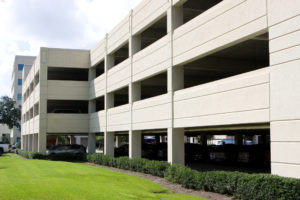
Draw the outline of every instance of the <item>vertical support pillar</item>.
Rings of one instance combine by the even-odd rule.
[[[95,79],[96,77],[96,69],[97,68],[93,67],[89,69],[89,81],[91,81]]]
[[[47,152],[46,151],[47,141],[47,137],[46,133],[39,133],[38,140],[38,152],[43,153]]]
[[[141,131],[129,131],[129,157],[132,158],[140,158],[142,155],[142,135]]]
[[[165,143],[165,136],[160,136],[160,143]]]
[[[115,148],[116,146],[117,148],[121,146],[121,136],[116,136]]]
[[[70,138],[70,144],[73,145],[71,144],[76,144],[75,136],[71,135]]]
[[[33,152],[34,152],[34,134],[31,134],[30,137],[30,144],[31,142],[30,151]]]
[[[27,151],[27,137],[26,136],[28,135],[23,135],[23,150]]]
[[[201,145],[203,146],[207,146],[207,135],[201,135],[200,139],[201,141]]]
[[[89,106],[89,112],[90,114],[96,112],[96,100],[91,100],[90,99],[89,104],[88,108]]]
[[[37,152],[38,150],[38,134],[34,134],[33,137],[33,144],[34,150],[32,151]]]
[[[180,164],[184,165],[185,163],[185,158],[184,139],[184,129],[182,128],[168,128],[168,162],[172,164]]]
[[[105,101],[106,109],[108,109],[115,107],[114,106],[114,94],[112,93],[108,93],[107,92]]]
[[[114,154],[114,132],[104,132],[104,154],[108,156],[112,156],[113,158]]]
[[[243,143],[243,135],[235,135],[234,138],[236,146],[237,145],[242,145]]]
[[[27,135],[27,151],[31,151],[31,142],[30,135]]]
[[[95,153],[96,151],[96,134],[94,133],[89,133],[88,138],[88,153]]]

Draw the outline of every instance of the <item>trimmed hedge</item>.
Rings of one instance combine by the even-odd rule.
[[[268,174],[250,174],[238,172],[213,171],[207,172],[200,172],[181,165],[171,165],[167,162],[161,161],[154,161],[141,158],[136,158],[130,159],[126,157],[115,158],[101,154],[88,154],[87,156],[83,155],[82,160],[101,165],[139,172],[149,174],[160,177],[164,177],[169,182],[180,184],[185,188],[197,190],[203,190],[228,195],[234,196],[235,199],[242,200],[300,200],[300,179],[286,178]],[[65,154],[54,157],[46,156],[39,153],[29,152],[21,150],[17,150],[17,153],[26,158],[31,159],[71,160],[76,159]]]
[[[16,151],[17,155],[18,154],[25,158],[30,159],[39,159],[46,160],[63,161],[86,161],[86,154],[74,155],[76,154],[67,153],[61,154],[47,155],[36,152],[31,152],[18,149]]]
[[[300,179],[286,178],[268,174],[250,174],[238,172],[210,171],[212,172],[199,172],[180,165],[173,165],[166,170],[165,177],[169,182],[181,184],[184,187],[190,189],[203,190],[222,194],[231,195],[240,200],[300,200]]]
[[[157,161],[149,160],[141,158],[136,158],[130,159],[127,157],[123,157],[115,158],[101,154],[88,154],[87,157],[87,161],[93,163],[106,166],[113,167],[121,169],[134,171],[149,174],[160,177],[164,177],[165,172],[170,166],[171,165],[167,162],[161,161]]]

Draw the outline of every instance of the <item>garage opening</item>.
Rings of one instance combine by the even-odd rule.
[[[127,59],[129,58],[129,44],[127,41],[126,44],[125,44],[112,53],[108,56],[108,69],[110,69],[126,60]]]
[[[136,42],[136,47],[133,51],[133,53],[137,53],[138,51],[142,50],[147,47],[154,43],[158,40],[162,38],[166,35],[167,35],[167,16],[165,15],[153,24],[148,28],[141,33],[136,35],[133,37],[133,41]]]
[[[48,67],[48,80],[54,80],[73,81],[88,81],[88,69],[72,68],[51,67]]]
[[[183,10],[183,24],[184,24],[198,16],[209,9],[221,2],[223,1],[221,0],[187,0],[184,4],[180,5]]]
[[[167,92],[167,72],[164,72],[162,73],[147,79],[143,80],[140,82],[141,92],[141,100],[142,100],[168,93]]]
[[[167,130],[165,129],[159,129],[155,130],[146,130],[142,131],[142,158],[146,158],[152,160],[156,160],[167,161],[168,152],[167,137]]]
[[[252,173],[270,173],[270,130],[267,126],[263,128],[245,129],[232,129],[228,127],[228,129],[220,130],[215,129],[207,130],[187,129],[185,132],[185,163],[192,168],[201,171],[221,170],[230,171],[238,171]]]
[[[130,103],[129,102],[129,87],[127,86],[123,88],[110,93],[108,93],[107,97],[107,101],[108,109],[111,108],[116,107]]]
[[[128,157],[129,155],[129,144],[128,146],[129,140],[129,135],[128,131],[124,131],[126,132],[115,132],[114,143],[114,157]]]
[[[269,66],[269,40],[268,33],[266,33],[235,45],[205,57],[186,64],[183,66],[184,72],[184,88],[190,87],[203,84],[225,78],[244,73],[248,72]]]
[[[99,63],[95,66],[96,72],[96,77],[94,78],[96,78],[103,74],[105,70],[104,63],[104,61],[103,61]]]
[[[103,95],[102,97],[97,98],[96,101],[96,112],[97,112],[101,111],[105,109],[105,101],[104,103],[105,99]]]
[[[79,101],[73,100],[48,100],[47,103],[47,113],[66,114],[87,114],[88,112],[88,106],[89,102],[87,101],[77,100]]]

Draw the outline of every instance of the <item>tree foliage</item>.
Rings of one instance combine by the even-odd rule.
[[[2,96],[0,99],[0,124],[5,124],[11,129],[14,127],[16,127],[20,129],[21,109],[20,106],[18,107],[17,108],[16,103],[14,100],[7,96]]]

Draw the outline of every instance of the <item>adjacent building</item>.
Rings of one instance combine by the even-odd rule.
[[[129,139],[129,158],[142,157],[142,136],[147,135],[159,135],[167,138],[168,162],[173,163],[185,164],[184,137],[198,137],[204,145],[208,135],[231,135],[240,144],[244,138],[255,137],[258,143],[266,144],[271,151],[271,169],[273,174],[300,178],[300,77],[300,1],[265,0],[144,0],[134,9],[90,51],[42,48],[24,83],[22,115],[22,149],[44,152],[53,140],[52,136],[63,135],[89,135],[89,152],[95,152],[95,135],[100,134],[104,135],[104,153],[113,157],[115,137],[127,135]]]
[[[22,104],[22,89],[23,81],[26,77],[32,65],[35,58],[36,57],[30,56],[15,56],[12,73],[12,80],[11,95],[12,99],[16,102],[16,106],[21,106]],[[13,144],[17,142],[20,142],[21,134],[20,130],[18,128],[14,127],[11,131],[10,136],[10,143]],[[24,76],[23,78],[23,74],[24,72]]]

